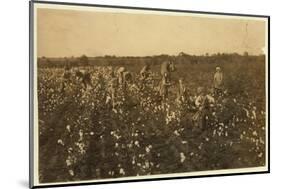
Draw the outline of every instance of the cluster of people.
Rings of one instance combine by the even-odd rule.
[[[184,76],[179,68],[186,68],[190,65],[176,65],[178,71],[172,61],[168,61],[159,66],[159,72],[155,71],[156,66],[146,65],[138,70],[131,71],[130,67],[114,67],[106,66],[94,67],[50,68],[39,69],[38,80],[38,94],[40,126],[40,175],[41,181],[49,181],[82,180],[154,174],[248,167],[255,165],[263,165],[264,149],[265,112],[262,106],[257,105],[257,98],[253,96],[241,96],[241,92],[237,94],[229,84],[231,75],[239,77],[240,70],[234,70],[226,80],[220,67],[217,67],[214,74],[207,71],[213,68],[211,64],[191,66]],[[251,77],[247,77],[247,86],[241,86],[243,91],[249,91],[253,83]],[[61,171],[60,178],[52,173],[57,170]],[[202,87],[202,84],[210,83],[212,79],[212,85]],[[230,94],[225,94],[224,82]],[[228,64],[223,67],[228,70]],[[237,87],[237,81],[233,82]]]
[[[138,77],[134,77],[134,75],[123,66],[111,70],[110,76],[111,78],[109,83],[107,87],[108,98],[106,100],[106,104],[110,103],[113,111],[115,111],[116,106],[117,90],[122,89],[120,90],[126,91],[129,86],[134,88],[138,91],[144,90],[147,81],[150,77],[151,73],[151,68],[149,64],[146,64],[140,71]],[[198,87],[197,91],[197,95],[193,101],[197,111],[192,118],[194,125],[198,125],[202,127],[206,124],[205,121],[206,113],[211,105],[215,102],[215,98],[222,96],[223,92],[223,75],[222,71],[220,67],[216,67],[216,69],[213,80],[213,88],[207,92],[206,88]],[[176,101],[180,104],[188,98],[186,86],[184,84],[183,78],[179,78],[178,82],[174,82],[171,76],[176,69],[175,65],[173,61],[164,61],[161,65],[160,70],[161,78],[157,88],[158,93],[161,98],[162,105],[169,97],[170,89],[173,85],[173,93],[176,93]],[[95,88],[91,79],[91,72],[89,68],[87,68],[84,70],[80,70],[77,68],[70,69],[69,67],[65,67],[62,77],[61,91],[64,92],[65,88],[68,83],[72,74],[80,82],[84,91],[90,88]],[[140,81],[137,86],[134,81],[136,78]]]

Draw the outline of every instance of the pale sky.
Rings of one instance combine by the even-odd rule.
[[[83,11],[47,9],[39,8],[37,11],[37,36],[38,56],[56,57],[80,56],[83,54],[90,56],[114,55],[119,56],[144,56],[164,54],[175,55],[181,52],[198,55],[208,53],[242,53],[246,51],[252,54],[261,54],[265,44],[265,21],[258,20],[232,19],[197,17],[193,15],[186,14],[186,16],[163,15],[137,14]]]

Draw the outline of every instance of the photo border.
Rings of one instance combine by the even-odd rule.
[[[102,184],[123,183],[153,181],[169,180],[180,179],[201,178],[212,177],[231,176],[244,175],[263,174],[270,173],[270,16],[268,15],[249,14],[231,13],[217,12],[199,11],[176,9],[151,8],[145,7],[118,6],[114,5],[106,5],[96,4],[64,2],[46,1],[35,1],[31,0],[29,3],[29,188],[38,188],[61,187],[71,186],[94,185]],[[155,178],[134,179],[124,180],[100,181],[91,182],[91,181],[84,183],[54,184],[34,185],[34,166],[33,168],[34,160],[34,120],[33,122],[34,114],[34,82],[33,80],[34,74],[34,12],[34,4],[44,4],[55,5],[76,6],[91,7],[104,8],[110,8],[134,10],[155,11],[168,12],[185,13],[189,13],[209,15],[237,16],[242,17],[246,17],[263,18],[267,19],[267,75],[267,122],[267,141],[266,145],[267,149],[267,171],[257,171],[237,173],[226,173],[206,175],[182,176],[163,177]]]

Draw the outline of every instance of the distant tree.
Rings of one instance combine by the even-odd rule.
[[[249,56],[249,54],[246,50],[243,55],[245,56]]]
[[[181,52],[177,55],[180,56],[185,56],[187,55],[183,52]]]
[[[89,59],[86,55],[82,55],[79,59],[79,62],[83,65],[88,65],[89,63]]]

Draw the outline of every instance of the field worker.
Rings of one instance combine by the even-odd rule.
[[[116,102],[115,98],[116,100],[116,93],[118,86],[118,80],[115,76],[113,70],[111,73],[111,80],[109,82],[108,93],[109,91],[109,98],[106,99],[106,105],[110,100],[112,103],[112,109],[115,109],[116,104],[115,100]]]
[[[85,70],[83,80],[82,78],[82,82],[83,84],[85,89],[89,88],[88,87],[88,86],[93,87],[92,84],[91,77],[91,73],[89,68]]]
[[[65,90],[66,85],[69,83],[71,76],[71,70],[69,66],[66,66],[64,69],[62,76],[62,81],[61,92],[64,92]]]
[[[179,78],[178,82],[177,95],[177,101],[180,103],[184,101],[185,100],[186,90],[186,89],[183,83],[183,78]]]
[[[161,64],[161,68],[160,72],[162,77],[164,77],[164,75],[165,73],[168,81],[169,83],[171,80],[171,72],[175,71],[175,67],[173,62],[171,61],[165,61]]]
[[[194,125],[202,129],[203,128],[205,128],[207,124],[207,115],[209,111],[210,106],[215,102],[213,97],[207,94],[206,95],[206,91],[203,87],[199,87],[197,90],[198,95],[195,101],[195,104],[198,110],[193,116],[192,118]]]
[[[143,80],[147,79],[149,76],[150,66],[149,65],[145,65],[141,70],[140,73],[140,77],[141,75],[140,79]]]
[[[85,69],[87,70],[81,70],[83,71],[77,70],[76,72],[76,76],[78,79],[78,80],[82,82],[84,89],[87,89],[89,85],[90,86],[92,87],[91,77],[91,73],[90,73],[89,69]]]
[[[123,86],[124,82],[124,73],[126,70],[126,68],[122,66],[123,67],[119,67],[116,72],[117,78],[118,78],[118,82],[119,86]]]
[[[216,96],[221,96],[223,87],[222,84],[223,86],[223,75],[220,67],[216,67],[216,71],[214,75],[214,92]]]
[[[171,85],[171,84],[168,79],[168,75],[169,74],[165,73],[164,74],[160,84],[160,94],[163,100],[166,100],[164,99],[168,98],[168,89]]]

